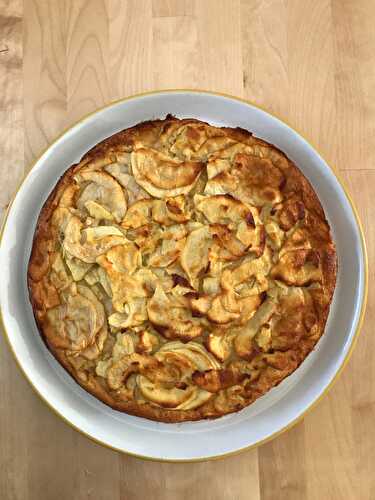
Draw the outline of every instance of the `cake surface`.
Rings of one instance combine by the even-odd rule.
[[[194,119],[178,119],[168,115],[166,119],[146,122],[118,133],[97,145],[63,175],[50,195],[39,216],[28,269],[29,294],[38,328],[46,344],[55,357],[83,388],[114,409],[154,420],[169,422],[214,418],[243,409],[278,384],[295,370],[312,350],[324,331],[335,286],[337,262],[335,248],[324,212],[314,190],[298,168],[277,148],[241,129],[219,128]]]

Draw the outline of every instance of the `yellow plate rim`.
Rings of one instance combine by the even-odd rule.
[[[357,326],[349,350],[333,378],[324,390],[322,394],[305,409],[302,414],[281,429],[275,432],[266,438],[243,448],[229,452],[213,456],[190,459],[161,459],[133,453],[112,446],[91,436],[75,425],[57,411],[39,391],[29,378],[19,361],[11,343],[4,323],[2,307],[0,303],[0,321],[2,332],[19,369],[34,391],[39,397],[57,416],[71,427],[92,441],[114,451],[145,460],[155,462],[182,463],[190,463],[217,460],[236,455],[257,447],[270,441],[298,424],[324,397],[329,391],[337,380],[350,359],[362,328],[364,319],[368,296],[368,257],[363,228],[356,206],[345,184],[336,171],[322,156],[314,145],[284,119],[250,100],[234,96],[226,93],[197,89],[185,89],[175,88],[149,91],[133,95],[113,101],[87,114],[77,121],[63,130],[42,152],[32,163],[26,174],[22,178],[7,208],[3,221],[0,236],[0,246],[2,242],[5,227],[13,202],[26,179],[34,167],[49,149],[69,131],[90,117],[103,110],[124,102],[150,95],[169,93],[191,93],[204,94],[223,97],[241,102],[259,109],[283,123],[300,136],[318,153],[337,179],[351,207],[356,220],[360,235],[364,268],[364,284],[362,304]]]

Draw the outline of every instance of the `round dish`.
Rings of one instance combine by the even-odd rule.
[[[0,298],[4,325],[12,349],[23,371],[36,390],[63,418],[90,437],[110,447],[139,456],[161,460],[200,460],[226,455],[257,444],[275,435],[296,421],[327,389],[347,358],[359,328],[365,302],[367,271],[365,246],[357,217],[345,192],[333,173],[310,145],[288,126],[253,105],[231,97],[191,91],[167,91],[130,98],[111,105],[86,118],[72,128],[53,144],[36,163],[15,197],[4,226],[0,257],[4,276],[0,289]],[[337,285],[326,332],[315,350],[289,378],[243,411],[211,422],[188,422],[176,425],[151,422],[114,412],[86,393],[74,383],[48,352],[39,337],[27,298],[26,271],[36,219],[47,194],[68,165],[77,161],[90,148],[104,138],[136,123],[165,116],[169,112],[177,116],[189,116],[222,126],[239,126],[274,144],[282,150],[297,164],[313,186],[320,199],[333,232],[339,263]]]

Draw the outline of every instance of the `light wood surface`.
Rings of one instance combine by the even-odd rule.
[[[2,339],[0,359],[0,496],[2,500],[150,499],[245,500],[368,500],[375,499],[375,337],[372,329],[375,321],[374,272],[375,240],[375,2],[371,0],[26,0],[0,0],[0,208],[6,207],[20,179],[40,152],[66,127],[85,114],[115,99],[138,92],[162,88],[187,87],[226,92],[250,99],[278,114],[308,138],[328,161],[340,171],[353,195],[363,221],[369,250],[370,270],[370,292],[366,321],[353,356],[343,374],[329,394],[299,425],[268,444],[234,457],[215,462],[192,464],[164,464],[147,462],[122,455],[94,444],[61,421],[40,401],[23,378]]]

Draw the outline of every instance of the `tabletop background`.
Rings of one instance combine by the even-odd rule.
[[[285,119],[315,145],[325,159],[339,171],[357,204],[364,226],[369,250],[370,272],[369,302],[364,326],[354,353],[343,374],[328,395],[294,428],[261,447],[221,461],[190,464],[151,463],[123,455],[95,444],[65,424],[41,402],[21,375],[2,338],[0,342],[0,499],[5,500],[131,500],[135,499],[260,500],[366,500],[375,499],[375,389],[374,282],[375,223],[375,0],[23,0],[0,0],[0,208],[5,210],[18,183],[33,161],[61,131],[87,113],[112,101],[135,93],[164,88],[198,88],[229,93],[249,99]]]

